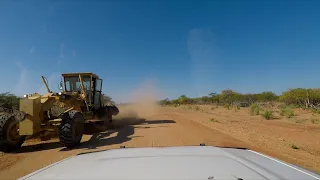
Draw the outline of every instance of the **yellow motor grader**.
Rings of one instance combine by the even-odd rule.
[[[62,79],[59,86],[61,92],[55,93],[49,89],[46,78],[41,76],[48,93],[43,95],[37,93],[26,95],[20,99],[20,107],[19,111],[10,114],[4,114],[0,116],[0,149],[6,152],[18,149],[23,144],[26,137],[40,136],[45,132],[55,131],[58,129],[60,143],[64,146],[70,148],[78,145],[81,141],[84,131],[84,123],[88,120],[93,119],[97,119],[102,121],[109,126],[112,122],[112,116],[118,115],[119,111],[115,105],[106,104],[103,99],[102,90],[102,80],[95,74],[88,72],[86,73],[70,73],[62,74]]]

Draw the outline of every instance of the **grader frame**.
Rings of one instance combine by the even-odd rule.
[[[84,129],[84,122],[89,119],[98,119],[103,120],[106,124],[110,124],[112,121],[112,115],[117,115],[119,112],[118,108],[113,105],[108,107],[103,101],[102,88],[102,80],[95,74],[88,72],[82,73],[68,73],[62,74],[63,79],[60,83],[59,89],[63,91],[55,94],[51,91],[45,78],[46,77],[41,76],[48,93],[41,95],[37,93],[26,95],[20,99],[20,109],[19,116],[13,115],[8,115],[5,117],[0,117],[0,140],[3,141],[2,146],[8,150],[13,150],[21,146],[26,136],[35,136],[43,132],[54,131],[59,127],[59,138],[61,143],[67,147],[73,147],[80,143]]]

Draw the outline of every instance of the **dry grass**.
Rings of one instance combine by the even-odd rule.
[[[269,120],[273,118],[273,112],[271,111],[267,111],[269,110],[265,111],[262,115],[266,120]]]
[[[291,148],[294,149],[299,149],[295,144],[291,144]]]
[[[295,114],[291,108],[289,107],[283,107],[285,108],[281,108],[280,113],[281,116],[286,116],[284,117],[290,118],[294,116]]]
[[[311,123],[314,124],[318,124],[320,121],[320,120],[314,117],[310,119]]]
[[[216,123],[220,122],[216,119],[212,118],[211,117],[210,122],[218,122]]]
[[[304,110],[300,108],[290,108],[294,114],[294,117],[290,116],[280,116],[281,109],[264,107],[262,111],[258,105],[254,108],[247,108],[243,107],[236,111],[231,111],[224,107],[223,106],[217,107],[212,110],[210,105],[199,105],[205,112],[197,111],[199,112],[189,111],[191,112],[184,111],[182,112],[186,117],[210,127],[221,132],[237,138],[250,144],[257,146],[261,149],[269,150],[279,155],[284,156],[296,162],[295,163],[305,167],[317,166],[320,162],[320,145],[316,137],[320,136],[320,116],[316,114],[314,116],[310,110]],[[254,115],[252,116],[250,112],[256,112],[258,108],[260,116]],[[266,121],[264,114],[269,113],[267,116],[274,119]],[[320,168],[314,168],[319,172],[320,172]],[[298,149],[303,149],[303,151],[299,151]],[[290,110],[288,114],[292,114]]]

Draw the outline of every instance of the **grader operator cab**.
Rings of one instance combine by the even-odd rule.
[[[59,88],[62,92],[54,93],[49,88],[46,80],[42,75],[42,79],[48,92],[42,96],[37,93],[26,95],[20,99],[20,110],[10,114],[2,114],[0,117],[0,149],[4,151],[11,151],[20,147],[28,136],[40,136],[44,133],[52,131],[58,130],[59,138],[61,144],[66,147],[74,147],[80,143],[84,132],[84,124],[87,120],[94,119],[99,119],[108,125],[112,123],[112,116],[117,115],[119,112],[118,108],[112,104],[107,104],[103,101],[102,86],[102,80],[96,74],[90,73],[70,73],[66,74],[62,74],[63,80],[60,84]]]

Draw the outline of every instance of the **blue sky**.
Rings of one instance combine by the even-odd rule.
[[[91,71],[99,75],[104,81],[104,92],[118,101],[124,101],[134,90],[151,81],[161,98],[174,98],[182,94],[193,97],[199,96],[229,88],[241,92],[257,92],[269,90],[279,93],[289,88],[298,87],[319,87],[320,81],[320,34],[320,1],[283,1],[279,0],[261,1],[248,0],[202,1],[162,1],[150,0],[130,1],[98,0],[36,1],[28,0],[13,1],[5,0],[0,2],[0,70],[2,74],[0,92],[10,91],[18,95],[43,90],[41,74],[47,77],[53,90],[57,90],[60,74],[64,72]]]

